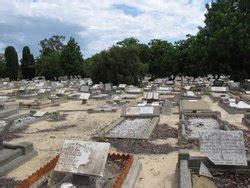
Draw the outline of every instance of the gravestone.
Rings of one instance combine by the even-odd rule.
[[[126,108],[126,115],[139,115],[140,113],[140,107],[130,107]]]
[[[199,135],[200,151],[206,155],[215,165],[232,165],[247,166],[246,154],[245,149],[243,136],[243,132],[241,131],[232,131],[214,130],[210,130],[208,131],[199,131]]]
[[[105,83],[104,88],[105,92],[111,92],[113,89],[113,84],[111,83]]]
[[[90,89],[90,86],[88,85],[81,85],[80,91],[83,92],[84,92],[88,93]]]
[[[85,176],[103,176],[104,171],[110,145],[109,143],[92,142],[84,141],[65,140],[61,151],[60,156],[55,168],[55,171],[75,174]]]
[[[90,93],[81,93],[79,97],[80,100],[88,100],[90,96]]]
[[[125,114],[123,115],[128,116],[153,116],[155,114],[157,114],[157,112],[155,112],[156,107],[150,106],[137,106],[135,107],[126,107],[125,112]]]

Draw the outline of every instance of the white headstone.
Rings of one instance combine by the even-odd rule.
[[[206,155],[215,165],[232,165],[247,166],[246,154],[245,149],[243,136],[243,132],[241,131],[231,131],[215,130],[211,130],[209,131],[199,131],[199,135],[200,151]]]
[[[103,176],[108,155],[110,144],[108,143],[95,142],[79,141],[69,140],[65,140],[60,154],[59,159],[55,168],[55,171],[82,175],[86,175]]]
[[[38,111],[32,116],[37,117],[41,117],[47,113],[43,111]]]
[[[90,95],[90,93],[81,93],[79,99],[84,100],[85,100],[89,99]]]
[[[140,113],[140,107],[127,107],[126,110],[126,115],[139,115]]]

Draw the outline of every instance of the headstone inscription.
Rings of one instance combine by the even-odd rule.
[[[106,162],[110,145],[109,143],[92,142],[82,141],[65,140],[59,159],[55,168],[55,172],[56,171],[75,174],[86,176],[87,175],[99,176],[103,177]]]
[[[243,133],[242,131],[232,131],[214,130],[210,130],[208,131],[199,131],[199,133],[200,151],[206,155],[215,165],[234,165],[245,166],[247,165],[245,148],[244,144]]]

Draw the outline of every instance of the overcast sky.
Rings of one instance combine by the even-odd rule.
[[[70,36],[74,37],[79,44],[84,57],[84,59],[128,37],[137,37],[142,43],[147,43],[154,38],[166,40],[173,42],[181,39],[185,39],[186,34],[196,34],[198,30],[197,27],[204,25],[205,4],[210,0],[0,0],[0,52],[3,52],[6,46],[14,45],[20,56],[23,46],[28,45],[35,56],[39,55],[39,41],[45,38],[49,38],[53,35],[64,35],[68,41]]]

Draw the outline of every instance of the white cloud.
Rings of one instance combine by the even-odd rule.
[[[119,0],[107,0],[103,1],[97,0],[74,0],[70,1],[66,0],[38,0],[34,2],[31,0],[21,0],[17,1],[13,0],[0,0],[0,28],[2,23],[20,24],[22,23],[15,23],[15,18],[21,17],[32,18],[53,19],[63,24],[76,25],[83,29],[77,32],[82,39],[89,42],[80,45],[87,50],[87,54],[92,54],[110,46],[118,41],[131,36],[137,37],[141,42],[147,42],[151,39],[156,38],[173,40],[174,39],[181,39],[185,38],[186,34],[194,34],[198,31],[197,26],[202,26],[204,18],[204,2],[201,0]],[[123,10],[114,8],[113,4],[125,5],[139,11],[138,15],[134,17],[131,15],[125,14]],[[25,33],[26,36],[22,38],[24,40],[29,38],[28,35],[32,35],[32,33]],[[36,27],[37,23],[30,22]]]

